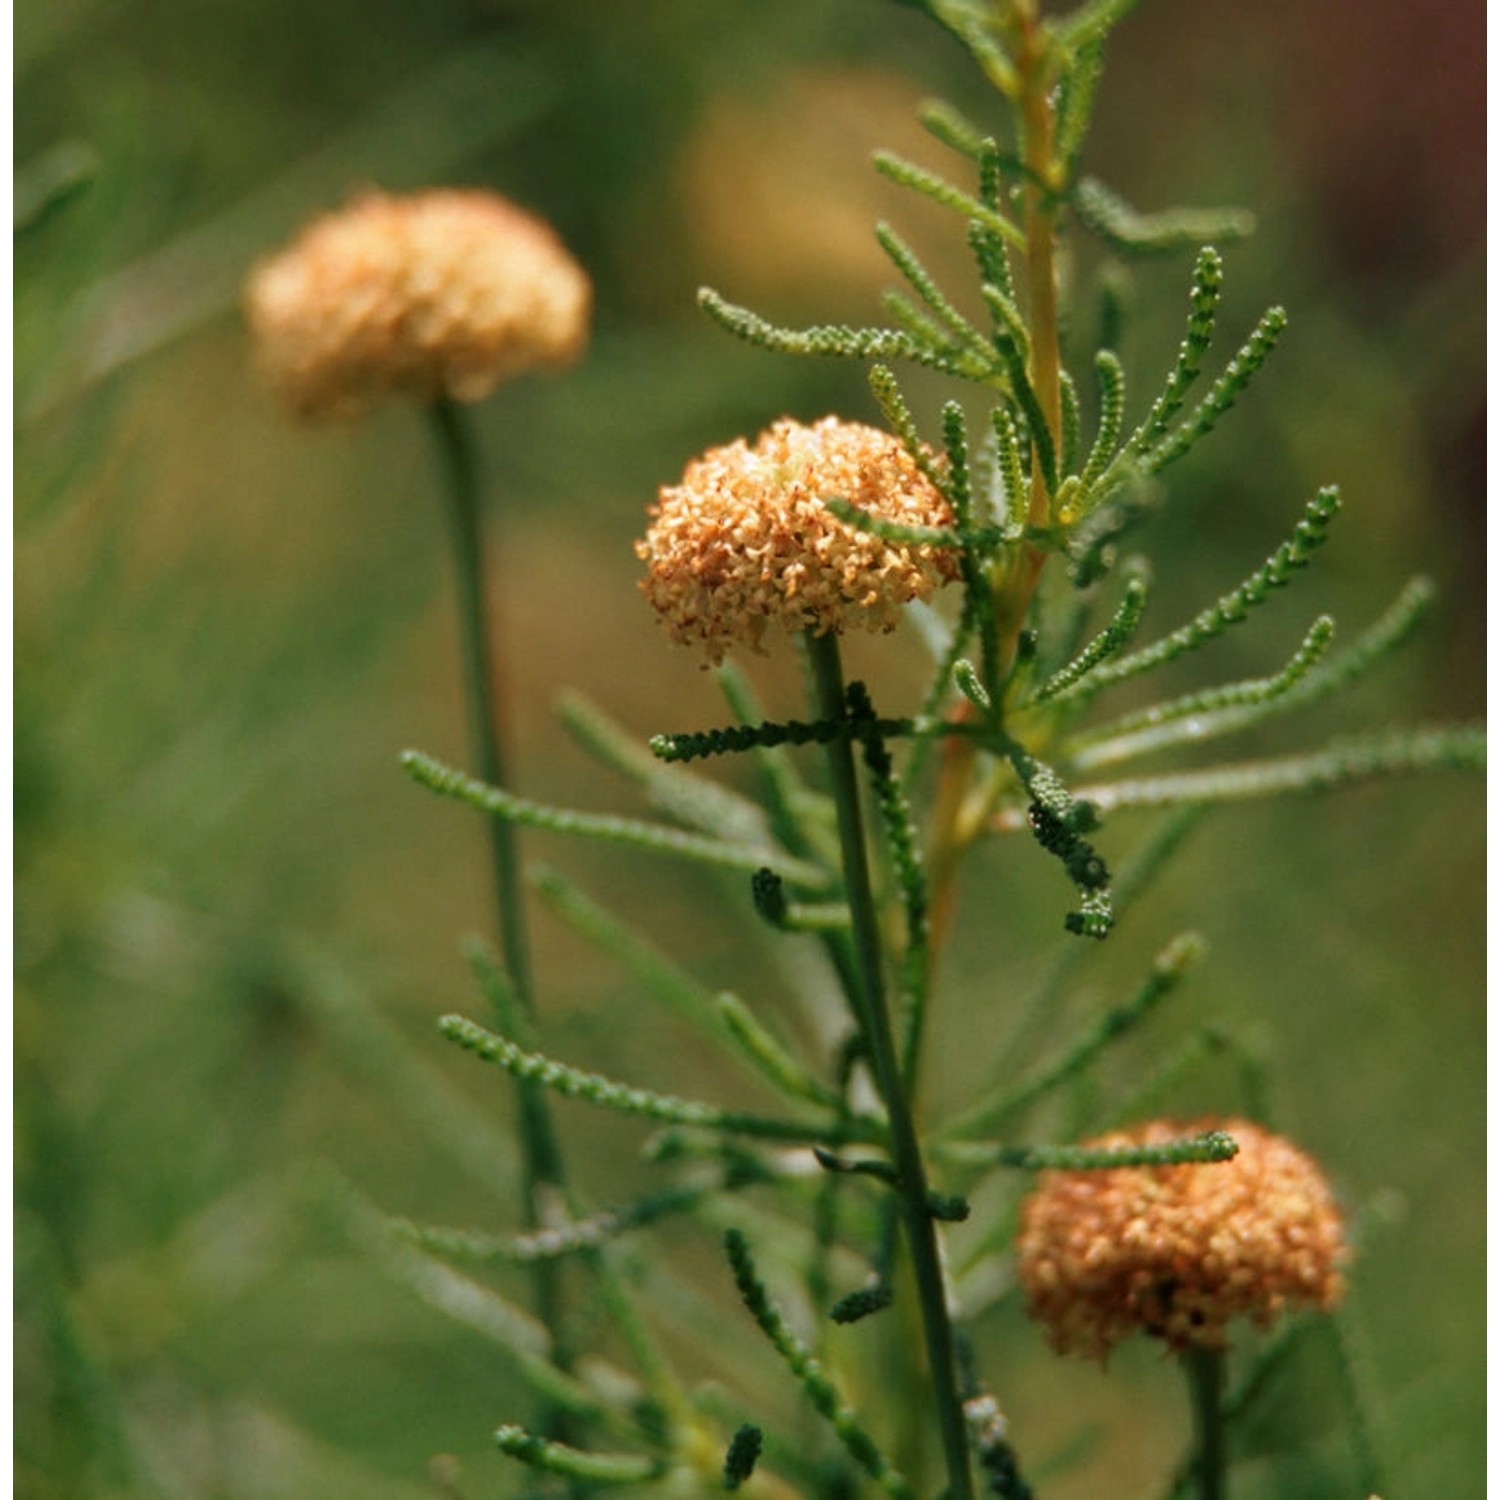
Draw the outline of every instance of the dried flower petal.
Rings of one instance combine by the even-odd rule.
[[[894,629],[903,606],[958,576],[957,558],[950,549],[892,542],[854,529],[835,518],[824,502],[836,497],[893,523],[933,527],[952,526],[952,509],[896,438],[877,429],[828,417],[811,426],[782,418],[749,446],[743,439],[709,451],[689,464],[679,485],[663,487],[637,552],[649,565],[642,589],[676,641],[701,647],[709,664],[718,663],[733,644],[759,650],[768,625],[823,634],[857,624],[876,632]]]
[[[300,416],[357,415],[379,396],[480,400],[502,381],[531,367],[560,365],[576,357],[586,342],[591,294],[587,277],[545,223],[496,194],[478,190],[440,189],[404,196],[370,193],[310,224],[289,247],[253,268],[245,288],[245,308],[259,361],[276,393]]]
[[[1229,1162],[1044,1173],[1023,1208],[1018,1250],[1019,1273],[1031,1314],[1045,1325],[1057,1350],[1099,1357],[1137,1328],[1178,1347],[1225,1347],[1227,1323],[1243,1314],[1266,1326],[1290,1303],[1329,1308],[1343,1295],[1342,1264],[1347,1256],[1342,1221],[1331,1190],[1316,1163],[1291,1143],[1248,1121],[1210,1119],[1184,1124],[1161,1120],[1087,1143],[1098,1147],[1155,1144],[1217,1128],[1229,1132],[1241,1149]]]

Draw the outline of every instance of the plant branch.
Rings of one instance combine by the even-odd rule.
[[[442,398],[433,404],[431,413],[443,475],[453,553],[460,639],[473,760],[479,776],[490,785],[505,786],[507,758],[503,741],[485,585],[483,532],[473,435],[458,405]],[[489,844],[502,955],[519,1005],[528,1020],[535,1017],[535,998],[518,851],[513,825],[501,819],[489,819]],[[518,1093],[523,1160],[522,1209],[527,1228],[542,1228],[546,1221],[543,1200],[548,1192],[562,1193],[564,1181],[563,1167],[545,1096],[537,1085],[523,1080]],[[536,1308],[542,1321],[557,1337],[561,1316],[559,1274],[551,1264],[538,1263],[535,1273]]]
[[[1222,1351],[1204,1348],[1192,1348],[1185,1353],[1183,1361],[1189,1385],[1193,1416],[1196,1473],[1199,1500],[1225,1500],[1227,1455],[1223,1402],[1225,1362]]]
[[[891,1155],[899,1180],[899,1195],[920,1307],[934,1397],[948,1470],[948,1500],[973,1500],[967,1433],[957,1382],[954,1340],[925,1167],[901,1071],[885,993],[884,960],[851,745],[846,737],[825,746],[837,813],[846,887],[853,925],[861,989],[853,999],[889,1121]],[[846,713],[844,682],[836,635],[807,633],[807,643],[821,717],[830,719]]]

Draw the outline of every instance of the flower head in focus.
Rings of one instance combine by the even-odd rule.
[[[530,368],[563,365],[579,355],[587,339],[591,292],[587,277],[546,223],[494,193],[480,190],[440,189],[400,196],[371,192],[310,224],[291,245],[251,269],[243,301],[259,363],[276,393],[297,414],[308,417],[357,415],[379,397],[480,400],[500,382]]]
[[[1138,1328],[1176,1347],[1224,1348],[1228,1322],[1242,1315],[1266,1326],[1290,1303],[1329,1309],[1343,1294],[1342,1264],[1348,1256],[1340,1213],[1318,1164],[1293,1144],[1248,1121],[1211,1119],[1187,1124],[1160,1120],[1087,1143],[1094,1147],[1154,1145],[1210,1129],[1225,1129],[1239,1145],[1238,1155],[1225,1162],[1045,1172],[1023,1207],[1018,1249],[1019,1274],[1031,1314],[1046,1326],[1054,1348],[1102,1359],[1116,1343]]]
[[[768,626],[820,634],[859,625],[876,632],[893,630],[906,603],[929,596],[958,573],[957,557],[950,549],[888,540],[853,528],[838,519],[824,502],[835,497],[888,521],[908,526],[943,527],[954,524],[951,507],[896,438],[875,428],[827,417],[810,426],[782,418],[750,445],[743,440],[710,450],[687,466],[680,484],[662,487],[638,553],[648,566],[642,589],[675,640],[701,648],[709,665],[718,663],[734,644],[758,650]]]

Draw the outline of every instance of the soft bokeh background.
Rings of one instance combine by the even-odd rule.
[[[508,1221],[508,1088],[440,1043],[432,1019],[474,1003],[457,943],[487,924],[480,829],[403,780],[394,754],[409,743],[461,759],[463,736],[443,547],[424,428],[401,409],[337,432],[290,428],[250,378],[234,297],[249,261],[360,185],[491,184],[551,217],[597,281],[597,335],[588,361],[560,378],[521,382],[479,409],[515,663],[518,781],[538,797],[636,811],[561,733],[549,705],[571,684],[641,734],[721,720],[710,681],[658,634],[633,589],[642,507],[692,452],[790,413],[873,415],[859,370],[775,359],[720,336],[693,309],[701,281],[788,321],[867,317],[887,277],[867,225],[895,218],[939,268],[962,265],[950,222],[868,171],[878,144],[940,163],[912,110],[937,91],[981,115],[990,106],[961,52],[911,11],[863,0],[355,3],[27,0],[17,13],[17,162],[77,142],[98,161],[92,184],[17,247],[17,1492],[29,1496],[414,1496],[441,1493],[431,1455],[456,1454],[466,1496],[513,1494],[518,1480],[487,1436],[522,1405],[499,1351],[391,1284],[324,1211],[322,1163],[395,1212],[498,1229]],[[1164,580],[1151,619],[1165,629],[1231,585],[1274,546],[1317,484],[1339,480],[1349,507],[1318,567],[1252,638],[1215,647],[1220,676],[1263,673],[1325,606],[1353,633],[1418,569],[1440,582],[1442,601],[1418,643],[1351,701],[1265,742],[1313,744],[1336,726],[1481,714],[1481,7],[1275,0],[1234,8],[1155,0],[1125,25],[1110,59],[1088,165],[1139,204],[1237,200],[1257,209],[1260,234],[1229,253],[1226,331],[1282,300],[1293,326],[1266,379],[1199,454],[1173,471],[1172,502],[1146,538]],[[1204,1018],[1238,1027],[1269,1056],[1278,1119],[1322,1156],[1349,1204],[1387,1206],[1356,1287],[1397,1494],[1479,1495],[1482,1447],[1481,786],[1447,776],[1215,814],[1153,897],[1079,972],[1078,1015],[1121,993],[1169,934],[1191,924],[1212,941],[1211,959],[1116,1069],[1129,1082]],[[1092,1430],[1091,1457],[1046,1486],[1052,1496],[1155,1494],[1184,1434],[1179,1391],[1154,1349],[1129,1350],[1108,1375],[1047,1357],[1037,1333],[1009,1314],[980,1325],[980,1355],[1035,1463]],[[1032,847],[1013,844],[981,861],[967,893],[934,1062],[935,1089],[960,1089],[1051,950],[1066,890]],[[620,974],[538,910],[539,966],[552,1051],[691,1095],[733,1087],[727,1068],[641,1005]],[[536,837],[526,846],[642,922],[712,981],[770,990],[738,903],[679,869]],[[1270,1432],[1243,1482],[1268,1494],[1342,1493],[1347,1458],[1302,1390],[1306,1448],[1287,1461]],[[605,1202],[648,1180],[633,1133],[575,1107],[559,1112],[582,1179]],[[1186,259],[1141,266],[1127,367],[1162,369],[1179,337]],[[678,1230],[687,1265],[722,1283],[707,1232]],[[773,708],[795,711],[788,675],[773,661],[759,676]],[[1184,1107],[1234,1098],[1229,1076],[1207,1076]],[[1126,848],[1149,824],[1121,816],[1109,835]],[[1099,263],[1090,251],[1072,269],[1086,291]],[[940,388],[913,382],[928,422]]]

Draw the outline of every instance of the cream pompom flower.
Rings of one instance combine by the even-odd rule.
[[[438,189],[403,196],[372,192],[308,225],[291,245],[252,268],[243,299],[258,361],[277,395],[300,416],[355,416],[380,397],[478,401],[502,381],[530,368],[563,365],[579,355],[587,339],[591,292],[587,277],[546,223],[496,194],[482,190]]]
[[[1267,1326],[1290,1304],[1328,1309],[1341,1298],[1347,1249],[1340,1212],[1318,1164],[1293,1144],[1249,1121],[1209,1119],[1186,1124],[1162,1120],[1090,1141],[1090,1148],[1159,1144],[1214,1128],[1228,1132],[1239,1146],[1238,1155],[1225,1162],[1122,1167],[1103,1170],[1047,1171],[1023,1206],[1017,1265],[1031,1315],[1044,1324],[1057,1350],[1103,1358],[1116,1343],[1138,1328],[1178,1349],[1226,1347],[1228,1323],[1241,1315]]]
[[[822,634],[858,625],[876,632],[893,630],[906,603],[925,598],[958,575],[957,555],[950,548],[888,540],[840,522],[824,502],[835,497],[894,524],[924,527],[951,527],[954,517],[947,501],[896,438],[877,429],[828,417],[810,426],[782,418],[750,445],[743,440],[710,450],[689,464],[679,485],[663,486],[637,554],[648,564],[642,590],[675,640],[700,648],[711,665],[737,644],[760,650],[768,627]]]

